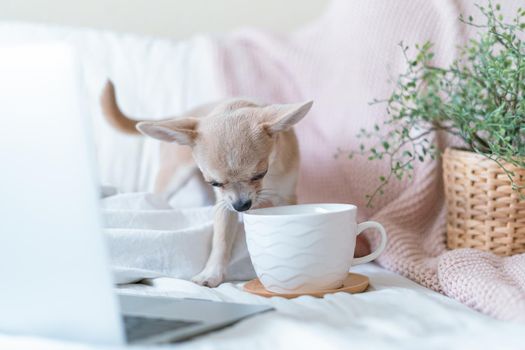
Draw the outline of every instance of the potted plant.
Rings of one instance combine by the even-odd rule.
[[[525,252],[525,203],[523,190],[525,183],[525,40],[525,21],[525,9],[518,9],[515,18],[507,23],[501,14],[500,6],[489,2],[487,6],[477,6],[485,20],[479,24],[472,17],[459,19],[466,24],[477,28],[478,35],[460,48],[459,58],[447,67],[437,67],[432,64],[432,44],[428,42],[420,46],[416,45],[417,55],[410,57],[406,45],[400,44],[407,63],[407,70],[398,77],[394,90],[389,98],[383,101],[376,100],[372,103],[386,103],[388,118],[383,126],[376,125],[372,131],[362,130],[357,137],[370,138],[380,140],[372,147],[360,146],[359,153],[368,154],[370,160],[384,159],[390,162],[390,172],[379,177],[379,186],[368,197],[368,205],[394,179],[410,178],[416,162],[439,156],[441,152],[427,136],[434,131],[450,134],[461,141],[463,148],[446,148],[443,157],[444,179],[448,210],[447,225],[447,243],[449,248],[472,247],[494,252],[500,255],[509,255]]]

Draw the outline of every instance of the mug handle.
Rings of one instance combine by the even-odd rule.
[[[381,237],[379,245],[376,250],[369,254],[363,257],[357,258],[352,259],[352,266],[369,262],[377,258],[384,250],[386,246],[387,241],[387,237],[386,232],[384,228],[380,223],[373,221],[369,221],[358,224],[356,238],[360,234],[365,230],[370,228],[374,228],[378,230]]]

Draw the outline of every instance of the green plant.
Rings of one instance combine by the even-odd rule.
[[[409,57],[409,48],[402,43],[400,45],[407,63],[407,70],[398,77],[392,95],[386,100],[375,100],[371,103],[386,103],[388,117],[382,126],[376,125],[372,131],[363,130],[356,136],[376,140],[370,148],[361,143],[359,151],[351,152],[350,158],[356,153],[367,154],[370,160],[386,160],[390,162],[390,172],[379,177],[379,184],[375,191],[367,196],[369,207],[377,194],[382,194],[385,187],[394,179],[411,178],[415,162],[437,157],[439,151],[433,140],[428,138],[434,131],[442,131],[459,137],[467,148],[497,162],[510,179],[514,190],[519,191],[522,187],[516,181],[508,164],[525,168],[525,42],[520,36],[524,35],[525,23],[521,21],[525,16],[525,9],[518,9],[516,16],[510,23],[504,21],[499,5],[489,2],[487,6],[476,5],[485,18],[484,23],[476,23],[470,15],[467,19],[460,17],[460,21],[479,29],[476,37],[460,48],[459,58],[447,67],[437,67],[432,64],[433,55],[431,42],[415,46],[417,52],[414,57]]]

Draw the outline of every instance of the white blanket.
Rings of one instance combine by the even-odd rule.
[[[355,271],[369,275],[372,287],[365,293],[352,295],[344,293],[333,294],[321,299],[302,297],[291,300],[280,298],[265,299],[243,292],[241,283],[227,283],[213,289],[198,286],[188,281],[161,277],[143,284],[120,286],[120,293],[196,298],[271,305],[277,310],[242,321],[231,327],[180,344],[172,345],[166,348],[187,349],[227,349],[231,350],[262,349],[280,350],[301,349],[372,349],[376,350],[389,349],[506,349],[524,349],[525,335],[522,324],[498,321],[480,314],[453,300],[422,287],[404,278],[371,264],[356,267]],[[62,350],[99,349],[105,348],[26,337],[12,337],[0,335],[0,349]]]
[[[201,207],[185,209],[174,209],[161,197],[146,193],[129,193],[115,195],[103,199],[103,211],[112,264],[116,283],[128,283],[155,277],[172,277],[189,279],[201,271],[209,255],[213,228],[213,207]],[[247,251],[244,235],[237,235],[231,260],[225,280],[246,280],[255,276]]]

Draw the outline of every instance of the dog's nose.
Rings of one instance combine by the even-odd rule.
[[[244,201],[238,200],[240,201],[236,201],[233,205],[233,207],[236,211],[240,212],[248,210],[251,206],[252,205],[252,201],[250,200]]]

